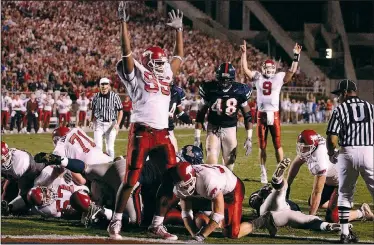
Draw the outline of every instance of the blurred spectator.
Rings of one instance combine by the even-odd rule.
[[[332,115],[333,108],[333,104],[329,98],[326,103],[325,117],[326,121],[329,121]]]
[[[127,129],[129,128],[131,113],[132,107],[132,103],[129,96],[127,94],[122,102],[123,110],[123,116],[120,125],[120,130],[125,124],[125,128]]]
[[[48,132],[50,121],[51,115],[52,117],[52,112],[54,107],[55,101],[52,97],[52,94],[48,93],[46,98],[44,99],[43,103],[44,107],[43,114],[43,126],[44,132]]]
[[[2,93],[1,100],[1,132],[4,133],[7,127],[9,120],[10,114],[9,110],[10,111],[12,105],[12,101],[11,97],[8,96],[8,92],[6,91]]]
[[[90,103],[90,100],[87,98],[86,93],[83,92],[79,97],[76,102],[78,106],[78,114],[77,112],[78,118],[78,126],[80,127],[84,127],[88,124],[86,124],[87,113],[88,107]]]
[[[37,112],[38,108],[38,103],[36,100],[36,96],[33,92],[30,97],[30,100],[28,100],[26,108],[27,110],[27,133],[29,134],[31,131],[31,126],[32,124],[36,134],[38,131],[39,124],[38,123],[38,116],[39,116]]]
[[[12,106],[11,121],[10,130],[12,134],[15,124],[17,124],[17,128],[19,133],[21,130],[22,112],[21,110],[23,105],[23,101],[22,100],[18,94],[17,93],[12,101]]]

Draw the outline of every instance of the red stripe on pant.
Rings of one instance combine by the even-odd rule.
[[[9,119],[9,111],[1,111],[1,127],[2,129],[5,128],[8,123]]]
[[[43,118],[44,120],[44,116],[43,109],[42,108],[38,108],[37,112],[38,114],[38,118],[40,122],[44,121]]]
[[[281,146],[281,129],[280,124],[279,111],[275,112],[274,113],[274,120],[273,125],[267,125],[267,116],[266,112],[257,111],[257,134],[259,141],[259,148],[262,149],[266,149],[267,143],[267,137],[269,130],[270,132],[272,137],[273,143],[275,149],[279,149]]]
[[[225,226],[223,232],[226,235],[230,238],[238,238],[240,228],[242,213],[242,205],[244,198],[245,188],[243,182],[239,179],[237,179],[237,182],[234,190],[230,193],[229,194],[225,195],[225,200],[230,199],[230,203],[225,202]],[[227,195],[233,195],[230,198]]]
[[[65,123],[69,122],[67,120],[67,113],[60,113],[59,116],[59,122],[60,126],[64,124],[61,124],[64,122]]]
[[[79,114],[79,121],[80,123],[84,123],[84,121],[86,117],[86,111],[80,111]]]

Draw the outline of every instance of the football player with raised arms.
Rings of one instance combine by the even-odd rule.
[[[288,190],[286,198],[288,199],[292,184],[298,173],[301,166],[306,162],[310,173],[314,176],[314,180],[312,192],[308,202],[310,207],[309,214],[316,215],[319,208],[326,209],[326,221],[338,223],[339,222],[337,201],[339,181],[336,165],[331,162],[327,153],[326,142],[325,138],[318,134],[313,130],[306,129],[299,134],[297,141],[297,157],[292,162],[288,174],[287,183],[288,181]],[[373,214],[368,204],[364,203],[359,210],[351,210],[349,218],[350,221],[362,218],[368,220],[373,220]]]
[[[197,114],[195,129],[195,146],[200,146],[201,131],[204,121],[206,112],[208,112],[208,120],[206,146],[207,157],[206,164],[217,164],[220,151],[222,148],[223,164],[231,170],[233,170],[237,152],[237,140],[236,136],[238,119],[237,118],[238,110],[241,109],[245,122],[245,127],[247,131],[247,138],[244,145],[246,149],[246,155],[250,154],[252,147],[252,126],[250,110],[247,102],[251,94],[251,89],[245,84],[235,82],[235,68],[228,62],[220,64],[216,72],[216,81],[206,82],[200,85],[199,92],[202,99],[202,105]]]
[[[145,50],[140,57],[141,63],[135,60],[132,54],[127,21],[129,21],[128,6],[129,2],[120,2],[118,9],[118,14],[120,21],[120,38],[121,42],[122,58],[117,65],[117,73],[126,88],[133,103],[133,112],[131,116],[131,122],[127,152],[127,157],[126,161],[129,169],[118,191],[115,208],[115,212],[111,221],[108,227],[108,231],[111,238],[116,239],[122,239],[120,234],[122,214],[124,211],[133,188],[138,181],[143,166],[144,160],[150,151],[157,148],[161,149],[167,160],[163,171],[175,165],[176,161],[175,149],[170,140],[168,130],[168,126],[170,95],[170,86],[173,77],[168,75],[171,72],[173,76],[178,72],[182,63],[183,51],[183,13],[178,10],[169,12],[170,21],[166,24],[175,29],[176,42],[174,54],[169,64],[166,54],[163,49],[157,46],[150,47]],[[156,204],[156,212],[153,221],[149,228],[149,232],[154,235],[165,239],[174,240],[178,238],[170,234],[163,225],[163,216],[167,211],[167,207],[161,206],[162,200]],[[160,194],[166,192],[172,195],[172,185],[166,181],[172,182],[171,178],[166,177],[165,183],[161,185],[158,191]]]
[[[246,54],[247,45],[245,40],[241,46],[242,53],[241,64],[247,77],[253,81],[255,89],[257,89],[257,106],[258,110],[257,117],[257,133],[259,144],[259,158],[261,170],[261,183],[266,184],[267,182],[267,174],[265,165],[266,161],[266,153],[267,137],[269,130],[272,137],[273,145],[275,149],[277,162],[280,162],[283,158],[283,150],[281,146],[281,134],[279,108],[280,93],[283,85],[291,81],[294,74],[297,70],[299,60],[302,47],[296,43],[293,50],[294,54],[294,58],[290,69],[286,72],[277,72],[275,61],[268,59],[262,63],[262,73],[255,71],[251,71],[248,67]]]

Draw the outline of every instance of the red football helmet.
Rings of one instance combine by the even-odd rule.
[[[80,191],[76,191],[71,195],[70,199],[70,203],[71,207],[80,212],[87,212],[91,202],[90,195],[89,197],[88,193],[82,190],[78,190]]]
[[[142,57],[142,64],[148,69],[153,72],[156,77],[160,76],[164,76],[165,64],[168,60],[166,55],[163,49],[157,46],[152,47],[148,48],[143,52]]]
[[[11,159],[12,155],[11,151],[8,146],[5,142],[1,141],[1,161],[2,167],[6,169],[6,170],[10,169],[11,165]]]
[[[309,157],[314,151],[318,146],[319,143],[323,138],[313,130],[303,130],[299,135],[297,141],[297,154],[302,157],[305,158]]]
[[[276,72],[276,65],[274,61],[268,59],[262,63],[262,73],[265,77],[270,78],[274,77],[274,76]]]
[[[68,127],[62,126],[57,128],[53,131],[52,136],[52,137],[54,145],[56,145],[58,140],[62,137],[68,134],[70,130]]]
[[[55,190],[51,188],[42,186],[37,186],[39,187],[34,187],[28,192],[27,197],[28,202],[32,205],[42,207],[52,204],[57,197],[57,194]]]
[[[176,167],[176,175],[174,179],[176,190],[179,196],[182,197],[186,197],[190,196],[194,193],[195,189],[196,179],[196,174],[191,164],[187,162],[181,162],[183,163],[179,163]]]

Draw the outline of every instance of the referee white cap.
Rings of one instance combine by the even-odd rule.
[[[99,82],[100,85],[105,84],[110,84],[110,80],[108,78],[104,77],[105,78],[101,78]]]

